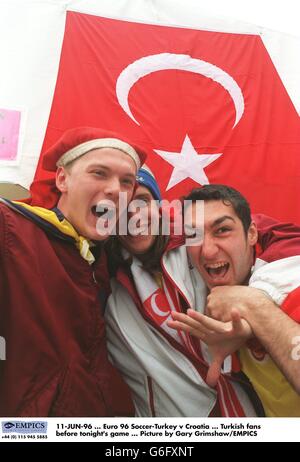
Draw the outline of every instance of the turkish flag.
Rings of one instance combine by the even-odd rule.
[[[42,153],[68,128],[85,125],[102,127],[126,134],[135,142],[142,143],[151,151],[147,163],[158,179],[164,198],[169,199],[180,197],[192,188],[208,183],[222,183],[235,187],[248,198],[253,211],[300,223],[300,119],[259,36],[255,35],[213,32],[129,22],[72,12],[68,12],[56,88]],[[43,171],[40,162],[36,172],[36,179],[47,178],[48,173]]]

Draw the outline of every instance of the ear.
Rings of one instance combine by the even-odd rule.
[[[251,246],[254,246],[257,242],[258,238],[258,234],[257,227],[255,223],[256,222],[251,222],[247,233],[248,237],[248,241]]]
[[[67,177],[68,175],[64,167],[58,167],[57,171],[56,172],[56,186],[58,190],[62,193],[66,193],[68,189],[67,181]]]

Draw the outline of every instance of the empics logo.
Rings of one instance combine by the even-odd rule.
[[[48,423],[44,421],[6,421],[2,422],[2,432],[5,433],[20,433],[24,434],[41,433],[46,434],[47,432],[47,427]]]
[[[15,426],[14,425],[14,424],[10,422],[6,422],[5,424],[4,422],[4,427],[5,429],[9,429]]]

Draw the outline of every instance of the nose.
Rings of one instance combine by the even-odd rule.
[[[139,207],[138,205],[137,208],[134,204],[134,200],[133,202],[130,202],[128,209],[128,217],[130,218],[134,217],[138,215],[139,221],[141,223],[149,222],[150,219],[151,221],[151,208],[147,206]]]
[[[116,199],[121,190],[121,187],[120,182],[118,178],[114,176],[112,176],[106,181],[104,189],[104,192],[107,197],[114,199]]]
[[[202,244],[202,249],[201,253],[203,258],[208,260],[211,259],[217,255],[218,249],[217,243],[216,243],[214,238],[208,234],[205,233],[204,236]]]

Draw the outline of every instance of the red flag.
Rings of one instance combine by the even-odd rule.
[[[253,212],[260,212],[285,220],[300,222],[300,119],[259,36],[255,35],[213,32],[121,21],[72,12],[68,12],[57,83],[42,153],[55,141],[65,129],[81,125],[98,126],[126,134],[137,143],[143,142],[152,151],[147,163],[158,179],[165,199],[178,198],[200,184],[211,183],[225,183],[238,189],[249,199]],[[47,178],[39,162],[35,178]]]

